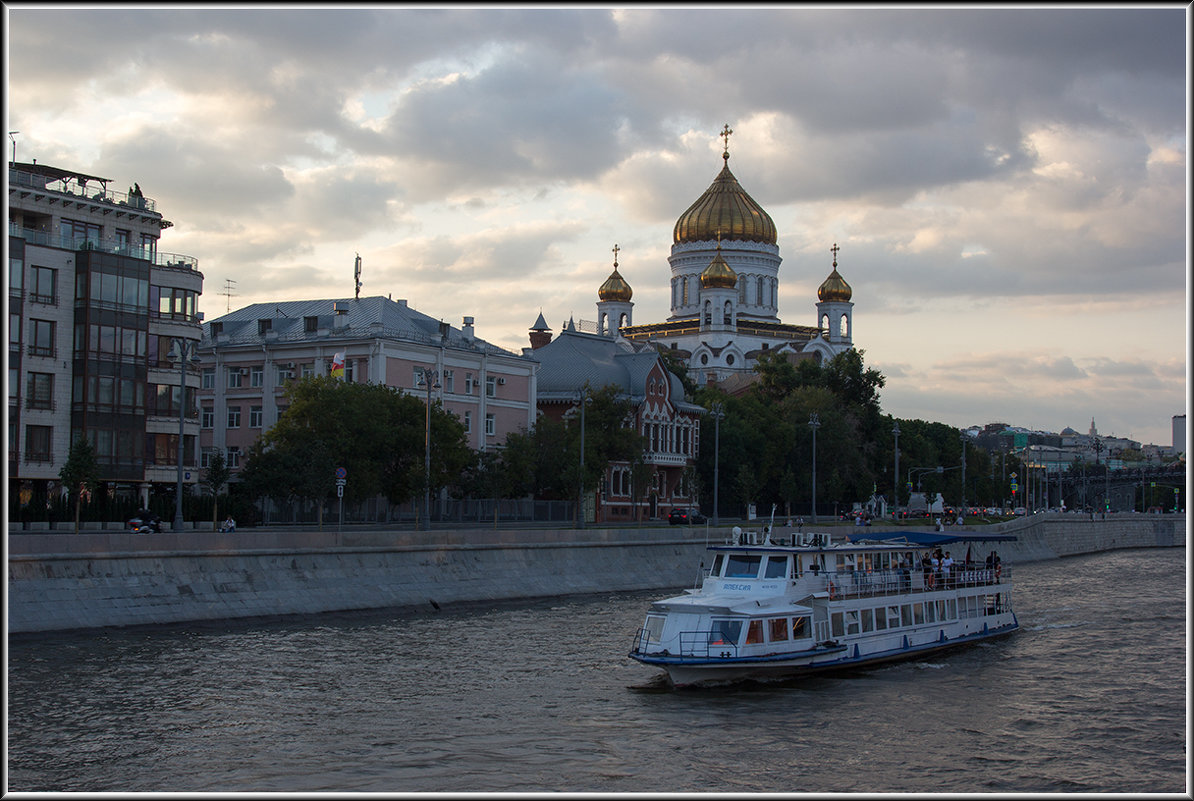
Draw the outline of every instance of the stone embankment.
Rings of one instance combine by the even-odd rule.
[[[448,603],[656,589],[665,590],[696,585],[707,543],[724,541],[725,532],[667,526],[646,528],[563,530],[463,530],[420,532],[370,529],[337,531],[246,530],[232,534],[199,531],[135,536],[125,532],[9,533],[8,631],[18,633],[414,606],[430,607]],[[1040,515],[982,529],[1016,535],[1017,540],[996,546],[1004,560],[1020,562],[1124,548],[1185,546],[1185,515],[1120,515],[1094,520],[1073,515]],[[789,530],[776,528],[776,536],[785,537]]]

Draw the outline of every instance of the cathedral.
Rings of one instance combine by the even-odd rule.
[[[669,260],[671,275],[671,313],[665,322],[634,325],[631,287],[619,273],[616,247],[613,271],[598,291],[596,333],[637,343],[650,343],[683,359],[696,383],[720,383],[751,372],[758,356],[772,350],[824,361],[852,347],[852,289],[837,271],[837,245],[832,246],[833,269],[818,289],[816,326],[785,324],[778,317],[779,275],[780,257],[775,223],[766,211],[744,190],[729,168],[728,136],[733,132],[728,125],[723,129],[723,167],[711,185],[676,221]]]

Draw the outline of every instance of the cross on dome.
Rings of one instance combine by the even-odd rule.
[[[723,160],[728,161],[728,138],[733,132],[728,123],[724,125],[722,133],[720,135],[723,139]]]
[[[835,243],[830,249],[833,254],[833,267],[836,268],[837,264],[836,260],[838,251],[840,250],[839,246]]]
[[[614,262],[613,262],[615,269],[618,267],[617,255],[620,249],[616,243],[612,249],[612,251],[614,254]]]

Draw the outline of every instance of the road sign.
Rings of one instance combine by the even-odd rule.
[[[337,467],[335,471],[335,475],[337,479],[346,479],[346,469],[343,467]]]

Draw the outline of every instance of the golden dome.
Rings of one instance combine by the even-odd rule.
[[[598,294],[601,301],[616,301],[627,302],[631,300],[632,290],[628,283],[619,274],[615,263],[613,272],[599,288]]]
[[[831,273],[818,289],[818,299],[823,302],[849,302],[852,296],[852,289],[837,271],[836,252],[840,249],[836,244],[830,249],[834,253],[833,268]]]
[[[680,217],[674,227],[674,243],[709,241],[717,238],[720,233],[722,240],[749,241],[775,244],[777,240],[776,227],[771,217],[743,189],[728,167],[728,153],[723,153],[726,164],[710,186]]]
[[[735,272],[721,256],[719,242],[718,251],[711,262],[700,275],[700,282],[703,289],[722,288],[732,289],[736,287],[738,278]]]

